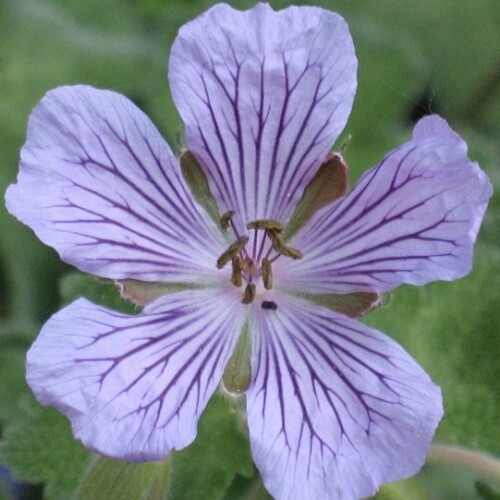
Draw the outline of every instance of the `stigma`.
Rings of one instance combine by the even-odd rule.
[[[299,249],[288,246],[283,237],[284,227],[281,222],[271,219],[260,219],[249,222],[245,227],[250,234],[239,234],[232,220],[235,212],[229,211],[220,217],[220,225],[225,230],[230,230],[234,233],[235,239],[219,257],[216,262],[217,269],[222,269],[227,265],[231,265],[232,270],[230,280],[233,285],[243,289],[242,304],[252,304],[257,294],[258,285],[262,285],[263,289],[268,290],[273,289],[273,264],[278,258],[283,257],[293,259],[301,259],[303,256]]]

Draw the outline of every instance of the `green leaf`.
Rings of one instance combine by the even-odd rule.
[[[58,412],[54,409],[40,406],[32,397],[25,397],[22,402],[18,420],[12,423],[6,427],[3,440],[0,444],[0,462],[8,464],[17,478],[34,482],[41,482],[46,483],[45,495],[48,500],[67,500],[71,495],[85,469],[91,453],[73,438],[68,421]]]
[[[14,343],[19,341],[16,335],[12,335],[0,334],[0,424],[3,425],[16,419],[19,413],[18,402],[21,397],[30,393],[24,378],[25,370],[24,365],[25,353],[24,346]]]
[[[491,486],[484,482],[480,481],[476,481],[474,485],[477,492],[480,497],[485,500],[500,500],[500,491],[494,490]]]
[[[237,418],[240,410],[237,406],[241,401],[225,399],[216,394],[211,400],[200,421],[198,435],[193,444],[173,456],[173,468],[172,481],[169,499],[174,500],[188,500],[197,499],[212,500],[223,499],[226,492],[237,475],[247,478],[252,477],[255,473],[247,439],[242,432],[243,425]]]
[[[96,456],[92,460],[75,493],[72,500],[107,500],[111,499],[128,500],[158,500],[166,498],[170,476],[170,460],[137,464],[123,461],[118,461]]]
[[[247,478],[240,475],[236,476],[231,486],[227,491],[224,500],[272,500],[272,496],[268,493],[263,484],[261,477],[257,473],[257,475]]]

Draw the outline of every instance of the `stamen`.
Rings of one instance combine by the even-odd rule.
[[[284,256],[289,257],[295,260],[303,258],[303,254],[297,249],[290,247],[286,245],[283,238],[280,233],[270,230],[268,234],[273,244],[274,250]]]
[[[240,236],[233,221],[235,212],[231,210],[223,214],[219,220],[221,227],[226,231],[229,227],[233,230],[237,240],[228,247],[217,260],[216,267],[220,270],[231,261],[232,269],[230,280],[233,285],[240,288],[245,284],[242,301],[243,304],[250,304],[254,302],[257,292],[256,281],[262,278],[262,284],[265,290],[271,290],[273,286],[273,276],[272,263],[282,256],[289,257],[293,259],[300,259],[304,256],[300,251],[287,245],[283,236],[284,226],[280,222],[273,219],[260,219],[249,222],[246,226],[248,230],[254,230],[252,250],[248,252],[246,246],[250,239],[248,236]],[[263,301],[262,305],[263,309],[276,309],[274,302]]]
[[[281,247],[285,246],[284,240],[283,239],[279,233],[272,231],[268,231],[267,233],[272,242],[273,246],[274,249],[278,252]]]
[[[217,259],[216,265],[217,269],[221,269],[229,262],[241,252],[249,240],[248,236],[241,236],[238,240],[231,244],[227,250]]]
[[[259,229],[272,230],[281,233],[285,227],[279,222],[271,219],[259,219],[261,220],[256,220],[248,223],[247,226],[248,229]]]
[[[249,304],[253,302],[255,298],[256,294],[256,287],[254,283],[248,283],[246,287],[244,292],[244,296],[242,302],[244,304]]]
[[[272,289],[273,283],[273,278],[271,264],[269,260],[270,259],[264,258],[262,261],[262,276],[264,288],[268,290]]]
[[[303,259],[303,255],[301,251],[292,247],[287,246],[280,248],[280,254],[284,256],[289,257],[295,260]]]
[[[233,258],[232,263],[232,271],[231,282],[237,287],[241,287],[243,283],[242,270],[242,262],[241,257],[237,256]]]
[[[220,224],[223,229],[226,230],[229,228],[231,220],[234,215],[235,211],[229,211],[225,213],[220,217]]]

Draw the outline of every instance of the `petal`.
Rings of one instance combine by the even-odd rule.
[[[488,179],[476,163],[468,160],[466,144],[440,117],[432,116],[423,119],[416,125],[412,140],[387,155],[381,163],[367,172],[346,197],[316,215],[290,243],[300,249],[305,257],[300,261],[286,262],[286,269],[276,269],[282,262],[277,262],[275,272],[281,274],[283,286],[309,292],[350,293],[360,291],[388,291],[403,283],[422,285],[431,281],[457,279],[467,274],[472,266],[473,247],[492,189]]]
[[[27,363],[27,381],[40,402],[57,408],[70,419],[74,433],[88,448],[110,457],[134,461],[160,460],[172,450],[185,447],[195,438],[197,421],[221,378],[224,367],[233,350],[242,326],[242,315],[237,313],[241,299],[240,294],[192,291],[167,296],[148,306],[138,316],[129,316],[97,306],[81,298],[56,314],[45,324],[40,335],[28,352]]]
[[[126,98],[113,92],[94,89],[87,86],[59,87],[48,93],[35,108],[30,118],[26,143],[22,150],[18,183],[10,187],[6,195],[7,206],[10,212],[33,229],[41,240],[58,251],[62,259],[84,271],[112,279],[131,278],[147,280],[195,281],[201,275],[215,274],[215,262],[225,245],[216,239],[212,221],[195,206],[181,174],[177,160],[150,120]]]
[[[315,7],[291,7],[275,13],[268,4],[261,3],[246,12],[239,12],[224,4],[217,5],[181,29],[172,49],[169,74],[173,97],[186,125],[186,144],[206,170],[211,188],[222,212],[234,210],[244,223],[255,219],[272,218],[285,222],[301,195],[346,123],[355,94],[357,62],[351,37],[345,21],[334,13]]]
[[[247,394],[248,420],[253,457],[268,490],[277,499],[298,498],[316,500],[336,498],[351,499],[372,495],[382,483],[398,480],[414,474],[422,465],[435,429],[443,414],[440,390],[404,350],[383,334],[345,316],[291,297],[275,298],[277,310],[260,310],[254,327],[259,330],[252,361],[254,380]]]

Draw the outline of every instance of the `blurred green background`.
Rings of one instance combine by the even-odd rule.
[[[170,499],[268,499],[253,467],[246,442],[226,401],[214,399],[200,425],[200,435],[195,444],[166,463],[133,466],[96,458],[72,440],[66,420],[54,411],[37,406],[24,382],[24,353],[45,319],[64,302],[83,294],[105,303],[110,300],[110,289],[74,272],[1,207],[0,216],[0,461],[9,465],[16,479],[39,485],[23,490],[24,498],[64,499],[69,498],[163,498],[170,478]],[[353,183],[362,171],[379,161],[385,152],[410,138],[411,122],[430,111],[439,113],[469,142],[470,156],[478,161],[497,190],[500,185],[500,2],[496,0],[356,0],[322,1],[293,3],[316,5],[340,12],[350,25],[359,60],[359,84],[354,109],[345,132],[353,137],[346,155]],[[0,181],[2,193],[15,178],[29,112],[48,89],[64,84],[83,83],[116,90],[128,96],[151,117],[173,147],[182,124],[171,100],[166,75],[168,52],[179,27],[214,4],[206,0],[0,0]],[[467,277],[454,283],[437,283],[422,288],[402,287],[393,294],[391,304],[372,313],[366,321],[394,337],[418,360],[443,390],[446,412],[435,442],[457,445],[498,457],[500,429],[500,341],[500,201],[493,197],[476,246],[474,271]],[[450,499],[499,498],[499,465],[488,461],[493,469],[488,473],[473,460],[470,467],[459,467],[433,459],[416,478],[384,488],[377,498],[398,499]],[[0,487],[0,499],[13,497],[6,484]],[[253,2],[231,2],[240,9],[252,6]],[[273,8],[285,8],[290,2],[273,1]]]

